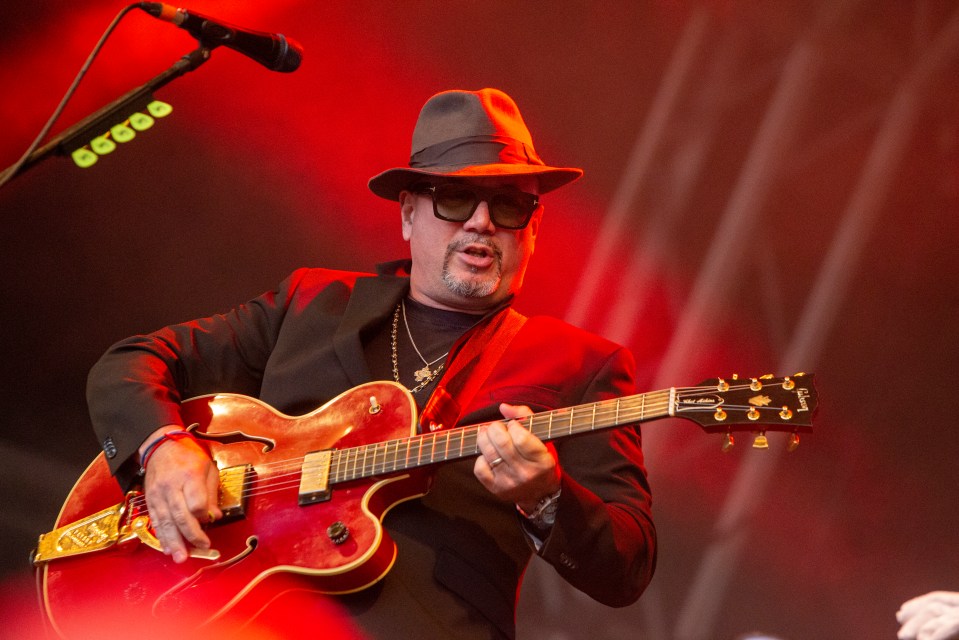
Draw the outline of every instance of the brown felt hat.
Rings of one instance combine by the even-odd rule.
[[[369,181],[369,187],[377,196],[397,201],[401,192],[426,176],[462,177],[532,175],[537,177],[541,195],[578,179],[584,172],[578,168],[548,167],[535,152],[530,134],[514,101],[501,90],[486,88],[476,92],[456,90],[442,92],[431,97],[424,106],[414,128],[409,166],[390,169],[375,176]]]

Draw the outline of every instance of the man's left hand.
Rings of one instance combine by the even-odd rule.
[[[479,428],[477,443],[481,454],[474,464],[474,475],[493,494],[506,501],[513,502],[526,512],[532,512],[540,500],[556,492],[560,486],[561,472],[553,445],[544,443],[519,423],[516,419],[531,415],[532,411],[527,407],[502,403],[499,408],[508,422],[494,422]]]

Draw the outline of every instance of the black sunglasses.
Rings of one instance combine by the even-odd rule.
[[[487,202],[492,222],[497,227],[508,229],[521,229],[526,227],[539,205],[538,196],[509,187],[487,188],[465,183],[451,183],[433,185],[421,183],[410,187],[412,193],[428,194],[432,197],[434,215],[439,219],[452,222],[464,222],[472,217],[482,200]]]

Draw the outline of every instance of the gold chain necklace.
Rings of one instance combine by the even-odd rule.
[[[407,320],[407,316],[405,306],[405,300],[401,300],[402,315],[405,328],[411,344],[413,348],[423,363],[424,367],[414,372],[414,378],[418,383],[430,375],[430,367],[447,356],[449,351],[444,353],[430,362],[427,361],[418,348],[412,336],[410,328]]]
[[[449,352],[445,353],[431,363],[428,363],[419,351],[414,342],[406,320],[404,300],[397,306],[394,312],[391,331],[391,349],[392,369],[394,381],[400,382],[398,367],[397,342],[397,331],[400,314],[402,309],[404,321],[411,343],[420,359],[424,362],[425,366],[414,373],[414,378],[419,384],[410,390],[412,394],[418,392],[431,382],[444,368],[445,362],[441,362],[437,368],[430,370],[431,365],[446,356]]]

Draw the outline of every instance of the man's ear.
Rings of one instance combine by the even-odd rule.
[[[402,236],[405,241],[409,241],[412,233],[412,220],[414,213],[415,195],[408,191],[402,191],[399,195],[401,218]]]
[[[535,242],[542,218],[544,207],[541,205],[534,213],[528,226],[531,241]]]
[[[527,241],[529,244],[529,250],[531,254],[536,246],[536,237],[539,233],[539,223],[543,221],[543,208],[541,204],[540,207],[533,213],[533,217],[529,219],[529,224],[526,228],[529,234]]]

